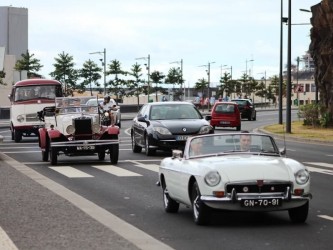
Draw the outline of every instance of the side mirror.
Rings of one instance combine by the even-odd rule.
[[[183,154],[184,153],[180,150],[172,150],[172,157],[173,159],[178,158],[178,159],[182,158]]]
[[[205,118],[205,120],[210,121],[212,118],[212,116],[210,115],[206,115]]]
[[[286,148],[285,147],[281,149],[279,149],[280,154],[282,155],[286,155]]]

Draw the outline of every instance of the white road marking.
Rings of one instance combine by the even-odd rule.
[[[308,166],[306,166],[310,172],[315,172],[324,174],[333,175],[333,171],[324,169],[316,168]]]
[[[18,154],[33,153],[39,153],[40,155],[41,151],[39,150],[37,151],[21,151],[15,152],[17,151],[13,152],[15,151],[9,151],[5,152],[1,151],[1,153],[8,154]]]
[[[8,147],[0,147],[0,151],[2,149],[8,149],[6,150],[11,149],[29,149],[33,148],[40,149],[39,147],[27,147],[29,146],[23,147],[24,146],[20,147],[10,147],[6,146]]]
[[[302,162],[305,164],[309,164],[319,166],[330,168],[333,168],[333,164],[326,163],[320,162]]]
[[[121,177],[139,176],[143,176],[141,175],[131,171],[129,171],[125,169],[117,167],[113,165],[104,165],[100,166],[92,166],[92,167],[108,173]]]
[[[325,215],[318,215],[318,217],[329,220],[333,221],[333,217]]]
[[[132,243],[140,249],[145,250],[157,249],[162,250],[171,250],[172,248],[161,241],[160,241],[116,216],[108,211],[79,195],[61,185],[42,175],[30,168],[8,156],[0,152],[1,158],[9,165],[15,169],[48,189],[71,203],[94,219],[120,235],[122,237]]]
[[[133,161],[129,160],[128,162],[133,162],[131,163],[135,164],[135,166],[146,169],[151,171],[158,172],[159,172],[159,165],[157,164],[144,164],[140,162],[136,161]]]
[[[0,249],[12,250],[16,250],[18,249],[12,241],[7,234],[1,227],[0,225]]]
[[[64,175],[69,178],[84,178],[95,177],[93,176],[88,174],[82,171],[76,169],[72,167],[67,166],[64,166],[60,167],[48,167],[51,169],[63,175]]]

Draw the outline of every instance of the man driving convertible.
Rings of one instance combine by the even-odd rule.
[[[113,116],[115,116],[112,111],[116,111],[117,110],[116,106],[117,106],[115,101],[112,99],[111,99],[109,95],[105,95],[107,96],[104,96],[104,100],[102,104],[99,104],[99,107],[104,111],[108,111],[110,116],[111,121],[111,125],[114,125],[115,123],[115,119],[117,119]]]

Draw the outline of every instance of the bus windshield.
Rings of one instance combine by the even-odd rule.
[[[36,99],[42,99],[40,98],[46,99],[50,99],[54,100],[56,96],[57,97],[61,97],[62,96],[62,92],[61,85],[28,85],[26,86],[19,86],[15,88],[14,98],[14,102],[21,101],[31,100]]]

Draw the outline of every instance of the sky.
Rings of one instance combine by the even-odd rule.
[[[0,6],[8,6],[28,8],[29,22],[29,51],[31,51],[44,67],[38,72],[47,78],[51,78],[49,73],[54,71],[55,58],[64,51],[73,57],[76,69],[82,68],[83,63],[90,59],[102,67],[101,61],[103,54],[89,54],[93,52],[102,52],[106,48],[106,61],[108,65],[114,59],[120,61],[122,69],[129,71],[136,62],[142,65],[143,79],[148,75],[144,65],[147,59],[136,59],[150,57],[150,72],[159,71],[166,75],[171,67],[180,67],[180,61],[183,60],[183,77],[185,81],[185,86],[194,86],[198,79],[204,78],[208,81],[208,65],[210,65],[210,84],[215,87],[224,71],[231,73],[234,80],[246,72],[257,80],[264,77],[266,72],[266,78],[279,74],[280,46],[280,28],[281,0],[97,0],[93,1],[81,0],[48,0],[1,0]],[[321,0],[292,0],[291,17],[291,53],[292,63],[296,64],[296,58],[305,54],[309,47],[311,25],[309,24],[312,13],[300,11],[300,9],[310,10],[311,6],[318,4]],[[283,24],[283,66],[287,61],[287,46],[288,26]],[[283,16],[288,18],[288,0],[283,0]]]

